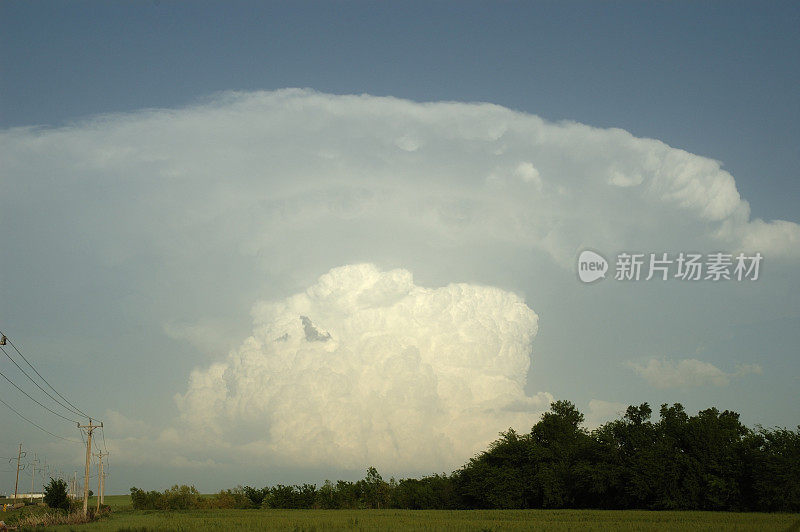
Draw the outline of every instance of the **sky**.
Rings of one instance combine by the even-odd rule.
[[[0,16],[0,329],[64,397],[105,424],[102,448],[110,450],[108,489],[115,494],[191,482],[204,492],[235,486],[361,478],[371,464],[388,477],[453,471],[509,426],[527,431],[554,398],[575,401],[591,428],[620,415],[628,404],[682,402],[690,413],[711,406],[738,411],[746,424],[797,427],[800,306],[796,299],[800,258],[800,129],[798,5],[786,2],[624,3],[494,3],[3,2]],[[65,473],[80,470],[83,461],[78,428],[44,410],[3,381],[0,398],[49,431],[79,441],[66,443],[33,427],[4,407],[0,411],[0,457],[11,457],[18,444]],[[702,280],[666,279],[617,280],[615,268],[621,253],[763,256],[757,280]],[[609,262],[606,278],[583,284],[577,273],[582,250],[594,250]],[[2,354],[0,371],[43,402],[53,406]],[[14,490],[8,467],[0,478],[0,491]]]

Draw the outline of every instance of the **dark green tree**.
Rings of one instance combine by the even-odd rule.
[[[337,508],[336,487],[332,484],[330,480],[325,480],[324,484],[317,490],[316,503],[316,507],[323,509],[332,509]]]
[[[738,413],[710,408],[690,417],[681,404],[661,405],[658,421],[651,420],[652,410],[648,403],[628,407],[623,416],[589,432],[582,425],[584,417],[570,401],[556,401],[527,434],[510,429],[501,433],[496,441],[453,474],[385,481],[373,466],[362,480],[327,482],[317,490],[314,485],[288,486],[279,485],[261,490],[244,488],[222,492],[206,507],[249,507],[248,501],[276,508],[348,508],[465,509],[494,508],[560,508],[651,509],[800,512],[800,429],[749,429],[741,424]],[[131,488],[131,498],[134,509],[196,508],[199,494],[192,487],[176,486],[162,493]]]
[[[57,509],[68,510],[70,509],[70,503],[67,489],[67,483],[62,479],[58,479],[50,478],[50,482],[44,489],[44,503],[51,508]]]
[[[363,498],[365,505],[369,508],[382,508],[388,506],[389,498],[389,486],[382,478],[375,467],[369,467],[365,478],[361,481]]]
[[[795,432],[784,428],[768,429],[759,428],[753,438],[758,444],[750,464],[752,489],[752,503],[749,508],[761,511],[773,511],[796,512],[800,511],[800,425]]]
[[[269,493],[269,488],[267,487],[260,489],[255,488],[248,486],[242,488],[244,493],[253,505],[256,508],[260,507],[265,498]]]
[[[532,443],[531,455],[533,472],[532,506],[550,508],[575,507],[580,505],[579,494],[577,487],[585,474],[585,461],[591,445],[591,439],[588,433],[581,425],[585,418],[570,401],[557,401],[551,404],[551,410],[543,415],[541,420],[533,427],[530,434]]]

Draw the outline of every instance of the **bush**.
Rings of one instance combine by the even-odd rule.
[[[245,486],[242,490],[251,502],[254,507],[260,507],[265,499],[269,493],[269,488],[267,487],[261,489],[257,489],[249,486]]]
[[[149,509],[171,510],[182,509],[194,509],[199,507],[200,496],[197,490],[194,486],[176,485],[162,493],[157,491],[145,491],[132,486],[131,491],[131,502],[134,509],[140,509],[144,510]]]
[[[44,503],[51,508],[69,511],[70,509],[70,501],[68,495],[67,483],[62,479],[55,479],[51,478],[49,483],[44,490]]]
[[[41,527],[61,525],[72,525],[88,523],[93,520],[93,513],[88,516],[84,516],[82,510],[74,512],[53,511],[49,511],[22,516],[17,520],[15,520],[14,525],[22,529],[27,529],[32,528],[37,529]]]
[[[193,509],[198,507],[199,493],[194,486],[179,485],[175,485],[171,488],[165,490],[157,506],[158,509],[173,510]]]
[[[161,492],[155,491],[149,491],[149,492],[133,487],[130,489],[131,495],[131,501],[133,509],[140,510],[151,510],[156,509],[162,496]]]
[[[251,500],[246,494],[246,489],[239,487],[232,489],[222,490],[212,497],[199,499],[199,504],[201,508],[216,509],[242,509],[253,508],[254,506]]]
[[[317,493],[316,486],[312,484],[294,485],[283,485],[279,484],[271,488],[264,488],[269,491],[269,495],[266,499],[266,503],[270,508],[291,509],[314,508],[316,503]]]

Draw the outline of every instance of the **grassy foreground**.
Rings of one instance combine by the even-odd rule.
[[[800,514],[784,514],[699,512],[604,511],[592,510],[480,510],[465,511],[405,510],[201,510],[179,511],[135,511],[118,507],[110,517],[86,525],[54,527],[47,530],[108,531],[129,530],[134,531],[255,530],[291,530],[295,531],[356,530],[370,531],[393,530],[652,530],[800,530]]]

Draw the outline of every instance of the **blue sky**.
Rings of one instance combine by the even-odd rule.
[[[737,410],[747,424],[796,426],[800,316],[797,287],[800,185],[799,6],[790,2],[513,3],[2,2],[0,10],[0,325],[66,396],[107,422],[113,463],[112,492],[193,482],[206,492],[234,485],[360,477],[372,462],[398,476],[451,469],[464,462],[488,432],[524,425],[553,397],[573,400],[594,424],[614,416],[627,403],[681,401],[691,411],[713,405]],[[761,280],[753,283],[619,283],[610,279],[586,286],[576,280],[573,258],[586,246],[611,257],[620,251],[760,251],[766,256]],[[0,411],[5,430],[0,440],[4,457],[19,436],[70,471],[82,458]],[[212,427],[215,418],[240,442],[242,455],[263,465],[256,469],[231,459]],[[64,435],[72,429],[5,392],[43,425]],[[403,423],[414,417],[440,427],[452,442]],[[347,451],[337,454],[317,443],[322,434]],[[493,412],[494,427],[473,411]],[[303,315],[322,336],[309,335]],[[374,316],[357,302],[372,301]],[[407,402],[391,399],[410,389]]]

